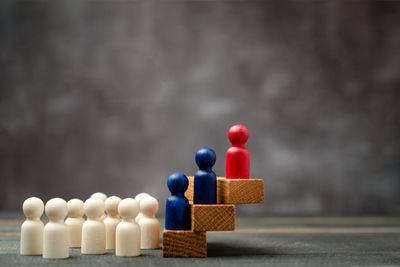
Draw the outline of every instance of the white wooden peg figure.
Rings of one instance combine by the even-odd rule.
[[[45,225],[44,229],[43,240],[43,258],[54,259],[60,259],[69,257],[69,235],[68,228],[64,220],[66,216],[68,211],[67,202],[60,198],[53,198],[47,202],[45,208],[45,212],[49,220],[49,222]]]
[[[91,198],[98,198],[102,200],[104,203],[107,199],[107,195],[101,192],[95,192],[97,193],[93,193],[90,197]]]
[[[84,213],[83,201],[79,199],[72,199],[67,202],[68,208],[68,217],[65,221],[68,227],[69,231],[69,233],[70,247],[74,247],[78,248],[81,247],[82,226],[85,220],[82,217]]]
[[[44,204],[42,200],[36,197],[30,197],[24,201],[23,206],[23,212],[26,218],[21,227],[20,252],[21,255],[42,255],[43,245],[43,231],[44,225],[40,218],[42,216],[44,208]]]
[[[152,196],[147,193],[143,192],[135,196],[135,200],[138,202],[139,206],[140,204],[141,199],[148,197],[150,197]],[[139,212],[135,219],[137,223],[138,221],[139,223],[139,221],[143,216],[143,215],[140,210]]]
[[[101,199],[105,204],[105,202],[107,199],[107,195],[101,192],[95,192],[97,193],[93,193],[90,197],[91,198],[96,198]],[[106,219],[106,215],[104,212],[101,217],[101,218],[104,222],[105,217]]]
[[[118,224],[120,221],[120,219],[118,211],[118,206],[121,200],[119,197],[115,196],[110,196],[105,202],[105,209],[107,213],[107,216],[104,221],[105,226],[106,230],[106,250],[111,250],[115,249],[115,240],[116,228]]]
[[[104,203],[101,199],[97,198],[90,198],[84,202],[84,209],[87,219],[84,223],[82,229],[81,254],[106,254],[106,234],[104,222],[101,219],[102,214],[104,214]]]
[[[134,199],[130,198],[126,198],[119,203],[118,210],[122,220],[118,225],[116,229],[116,256],[139,256],[141,252],[140,245],[141,241],[141,233],[139,225],[136,223],[135,218],[139,211],[139,207],[138,202]]]
[[[158,220],[157,220],[155,216],[158,211],[159,205],[158,201],[153,197],[148,197],[141,199],[139,206],[140,206],[140,211],[144,216],[139,220],[139,224],[141,231],[141,249],[156,249],[160,247],[160,224]]]

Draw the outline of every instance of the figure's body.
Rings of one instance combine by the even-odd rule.
[[[217,192],[217,181],[216,174],[213,172],[212,167],[216,161],[216,154],[212,149],[208,148],[201,148],[196,152],[195,161],[199,168],[194,177],[194,198],[193,200],[194,204],[216,204]]]
[[[232,145],[226,152],[226,178],[231,179],[248,179],[250,175],[250,152],[246,149],[245,144],[248,139],[248,131],[246,127],[241,125],[236,125],[231,127],[228,133],[228,137]]]
[[[22,255],[42,255],[43,247],[43,233],[44,225],[40,218],[43,213],[44,208],[44,204],[42,200],[36,197],[32,197],[25,200],[23,204],[23,212],[26,218],[21,227],[20,253]]]
[[[104,213],[104,203],[101,199],[97,198],[90,198],[84,202],[84,208],[87,219],[84,223],[82,229],[81,254],[106,254],[106,235],[105,226],[103,221],[101,217]]]
[[[84,215],[83,201],[79,199],[71,199],[71,200],[67,202],[68,208],[68,217],[65,222],[67,224],[69,232],[70,247],[81,247],[82,226],[85,221],[82,216]]]
[[[141,231],[141,249],[156,249],[160,247],[160,224],[155,216],[157,212],[159,207],[157,199],[151,197],[147,197],[140,200],[139,204],[141,213],[143,214],[143,217],[140,219],[139,224]]]
[[[118,210],[122,220],[117,226],[116,231],[116,250],[115,252],[116,256],[123,256],[127,257],[138,256],[141,254],[141,249],[140,245],[141,241],[141,230],[135,219],[139,211],[139,206],[136,200],[131,198],[126,198],[119,203]]]
[[[120,217],[118,211],[118,206],[121,200],[119,197],[115,196],[110,196],[105,202],[105,207],[107,214],[107,216],[104,220],[105,227],[106,231],[106,250],[111,250],[115,249],[116,239],[115,237],[116,233],[116,228],[120,221]]]
[[[64,221],[68,211],[67,202],[60,198],[53,198],[46,203],[45,210],[46,214],[49,219],[49,221],[44,228],[43,239],[43,258],[56,259],[69,258],[69,233],[67,224]]]
[[[175,173],[170,175],[167,182],[168,187],[171,193],[166,202],[165,228],[165,229],[170,230],[191,230],[190,219],[190,207],[188,199],[184,196],[184,192],[188,189],[188,180],[186,176],[182,173]]]

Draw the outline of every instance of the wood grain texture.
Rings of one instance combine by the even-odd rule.
[[[188,187],[184,195],[185,195],[185,197],[190,201],[188,202],[193,202],[194,188],[194,176],[187,176],[189,183]]]
[[[231,231],[235,230],[235,206],[231,204],[200,205],[196,204],[191,205],[192,221],[191,219],[192,227],[192,231]]]
[[[207,257],[207,251],[206,232],[182,231],[168,230],[164,230],[163,232],[162,249],[163,257],[194,257],[198,258]]]
[[[245,179],[227,179],[224,177],[217,177],[217,204],[249,204],[264,203],[264,183],[262,179],[255,178]],[[189,201],[193,201],[194,176],[187,176],[189,181],[189,185],[187,191],[185,192],[185,196]]]
[[[217,203],[224,204],[247,204],[264,203],[264,183],[262,179],[227,179],[223,177],[218,177],[217,182]]]

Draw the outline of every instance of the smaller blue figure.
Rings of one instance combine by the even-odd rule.
[[[212,167],[216,161],[216,154],[212,149],[208,148],[201,148],[196,152],[195,159],[196,163],[199,168],[194,177],[194,204],[216,204],[217,193],[216,191],[217,187],[217,183],[216,174],[213,172]]]
[[[170,230],[190,230],[191,228],[190,207],[188,199],[184,196],[184,192],[188,189],[188,180],[186,176],[182,173],[174,173],[168,177],[167,185],[171,193],[166,202],[165,228],[165,229]]]

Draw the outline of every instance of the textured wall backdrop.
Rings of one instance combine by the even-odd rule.
[[[19,209],[25,197],[36,195],[46,200],[57,195],[66,199],[77,197],[84,199],[97,190],[127,198],[144,190],[158,197],[163,211],[165,199],[169,193],[165,185],[168,175],[179,170],[191,176],[195,172],[194,153],[201,146],[209,146],[217,152],[216,174],[224,177],[225,152],[228,147],[227,130],[232,124],[241,123],[247,126],[250,132],[248,147],[251,153],[251,176],[265,178],[266,204],[241,207],[240,214],[269,212],[284,213],[377,213],[400,212],[400,3],[319,3],[240,1],[156,2],[152,1],[116,2],[90,1],[2,1],[0,6],[0,209]]]

